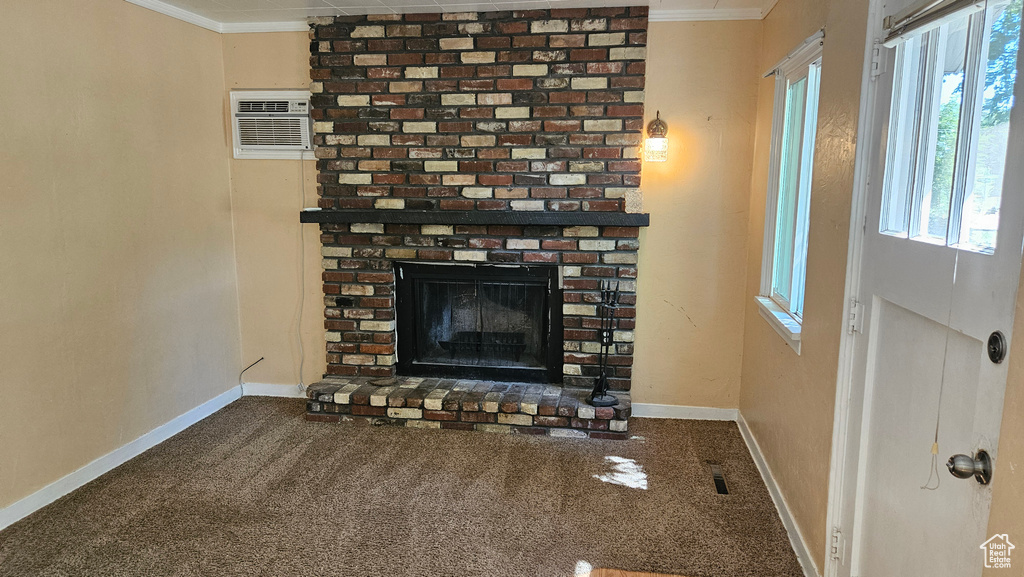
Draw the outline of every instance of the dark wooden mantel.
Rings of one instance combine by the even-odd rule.
[[[566,212],[496,211],[450,211],[444,210],[430,211],[390,210],[305,210],[300,212],[300,223],[354,223],[480,225],[535,225],[582,226],[647,227],[650,223],[649,213],[591,212],[578,211]]]

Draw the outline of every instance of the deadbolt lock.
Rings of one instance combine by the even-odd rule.
[[[953,476],[962,479],[966,479],[973,476],[980,484],[986,485],[991,481],[992,475],[992,463],[991,458],[986,451],[980,449],[974,457],[968,455],[958,454],[950,457],[947,463],[947,467]]]

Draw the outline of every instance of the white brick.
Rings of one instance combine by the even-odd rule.
[[[319,94],[323,92],[323,82],[310,82],[310,92]]]
[[[542,159],[546,158],[546,148],[513,148],[511,151],[511,159]]]
[[[613,338],[614,342],[628,342],[626,343],[634,342],[634,331],[624,331],[620,330],[615,332]],[[621,289],[621,283],[620,286]]]
[[[394,331],[395,326],[394,321],[377,321],[363,320],[365,321],[360,321],[359,328],[362,331],[385,332]]]
[[[342,337],[340,332],[334,331],[326,331],[326,342],[341,342]]]
[[[357,26],[350,35],[350,37],[355,38],[382,37],[385,35],[384,26]]]
[[[372,392],[370,396],[370,406],[387,406],[387,395],[394,391],[396,387],[381,387]]]
[[[334,394],[334,402],[338,404],[350,404],[350,398],[351,393],[358,389],[360,385],[353,383],[349,383],[344,386]]]
[[[380,223],[352,223],[350,226],[350,231],[354,233],[366,233],[383,234],[384,230],[384,225]]]
[[[531,23],[531,33],[535,34],[556,33],[565,33],[569,30],[568,22],[564,20],[544,20],[540,21],[535,21]]]
[[[622,120],[616,119],[602,119],[598,120],[584,120],[584,131],[591,132],[618,132],[622,130]]]
[[[438,78],[438,67],[408,67],[405,71],[405,78]]]
[[[606,33],[590,34],[588,37],[588,46],[617,46],[625,44],[625,32],[618,32],[616,33]]]
[[[427,224],[421,226],[421,234],[426,235],[453,235],[453,225],[445,225]]]
[[[462,63],[471,64],[487,64],[495,62],[496,54],[495,52],[465,52],[461,54],[461,59]]]
[[[439,40],[439,45],[441,50],[472,50],[474,47],[474,38],[464,37],[462,38],[443,38]]]
[[[374,294],[374,290],[372,286],[348,284],[341,285],[341,294],[344,295],[372,296]]]
[[[424,408],[428,410],[442,410],[443,399],[448,391],[443,389],[436,389],[431,391],[424,400]]]
[[[645,91],[626,91],[623,95],[623,101],[626,103],[643,103],[645,98]]]
[[[387,410],[387,416],[391,418],[408,419],[422,419],[422,410],[414,408],[407,408],[389,407]]]
[[[523,414],[513,413],[498,413],[497,418],[499,424],[522,426],[530,426],[533,424],[533,420],[532,416]]]
[[[603,90],[608,88],[608,78],[604,77],[577,77],[571,79],[571,86],[573,90]]]
[[[540,242],[536,239],[506,239],[506,248],[510,250],[538,250],[540,247]]]
[[[581,404],[578,406],[577,413],[578,417],[584,419],[596,419],[596,411],[594,407]]]
[[[609,430],[617,432],[626,432],[628,425],[628,421],[624,420],[611,420],[609,423]]]
[[[615,199],[624,198],[629,193],[638,190],[631,187],[609,187],[605,189],[604,194],[605,198],[611,199]]]
[[[597,227],[591,226],[576,226],[572,227],[566,227],[563,231],[563,236],[568,237],[595,237],[599,235],[599,231]]]
[[[314,122],[314,132],[319,133],[329,133],[333,132],[334,128],[334,122]]]
[[[512,210],[521,211],[544,211],[544,201],[540,200],[513,200],[509,202]]]
[[[493,198],[493,189],[485,187],[464,187],[461,193],[463,197],[478,199],[489,198]]]
[[[606,239],[592,240],[588,239],[579,241],[579,250],[584,251],[612,251],[616,249],[616,242],[613,240],[604,240]]]
[[[495,109],[495,118],[501,119],[518,118],[529,118],[530,114],[530,107],[499,107]]]
[[[578,376],[582,374],[581,367],[579,364],[563,364],[563,374],[565,375]]]
[[[610,60],[644,60],[646,57],[646,49],[642,47],[630,47],[626,48],[611,48],[609,56]]]
[[[563,314],[567,315],[586,316],[595,316],[597,311],[595,305],[571,304],[563,304]]]
[[[476,176],[472,174],[446,174],[442,176],[442,184],[446,186],[468,186],[476,184]]]
[[[337,269],[338,265],[338,261],[334,259],[328,259],[324,258],[326,259],[322,259],[322,263],[321,265],[324,270],[333,270]]]
[[[586,175],[582,174],[552,174],[550,177],[550,185],[581,185],[586,184]]]
[[[387,54],[358,54],[353,57],[353,63],[357,66],[387,66]]]
[[[321,256],[327,257],[344,258],[352,256],[352,249],[349,247],[335,247],[325,246],[321,248]]]
[[[353,135],[341,135],[327,134],[325,137],[325,141],[327,145],[351,145],[356,143],[356,137]]]
[[[606,169],[604,163],[599,161],[569,161],[569,170],[572,172],[602,172]]]
[[[377,209],[405,209],[405,199],[387,198],[375,199],[374,206]]]
[[[496,143],[496,137],[492,135],[465,135],[461,137],[461,145],[464,147],[493,147]]]
[[[364,184],[372,184],[372,174],[367,174],[341,173],[338,177],[338,184],[351,184],[355,185]]]
[[[562,275],[565,277],[580,277],[582,274],[582,266],[562,266]]]
[[[457,261],[464,261],[483,262],[487,260],[487,252],[482,250],[454,250],[454,259]]]
[[[443,106],[453,106],[472,105],[476,104],[476,93],[456,93],[452,94],[441,94],[441,102]]]
[[[424,162],[424,170],[427,172],[458,172],[458,161],[433,161],[429,160]]]
[[[387,135],[361,135],[357,137],[359,146],[390,146],[390,137]]]
[[[507,105],[512,103],[512,93],[480,93],[477,97],[478,104],[483,105]]]
[[[637,264],[637,253],[608,253],[603,255],[602,256],[602,262],[606,264]]]
[[[438,130],[435,122],[403,122],[403,132],[408,133],[434,133]]]
[[[543,64],[534,64],[530,65],[513,65],[513,76],[546,76],[548,73],[548,66]]]

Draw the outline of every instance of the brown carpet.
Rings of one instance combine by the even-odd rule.
[[[0,576],[454,576],[571,576],[598,567],[680,574],[690,577],[799,576],[801,571],[767,492],[733,423],[633,419],[630,441],[602,441],[304,422],[301,401],[244,398],[177,436],[0,533]],[[646,475],[647,489],[631,488],[594,478],[614,472],[608,456],[634,460]],[[722,463],[732,494],[717,495],[706,463],[709,459]]]

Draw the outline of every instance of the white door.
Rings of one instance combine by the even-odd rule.
[[[1019,36],[1020,0],[998,3],[992,0],[985,9],[966,7],[956,15],[939,20],[940,25],[911,26],[882,49],[884,73],[875,80],[878,135],[872,149],[858,298],[863,310],[860,333],[854,341],[853,390],[862,390],[854,497],[843,522],[849,551],[834,575],[952,577],[981,575],[992,486],[952,476],[945,465],[950,456],[985,451],[994,459],[994,483],[999,479],[998,439],[1008,364],[990,359],[988,341],[998,331],[1009,346],[1024,235],[1024,105],[1010,109],[1014,80],[1020,101],[1020,64],[1012,60]],[[896,14],[902,7],[886,1],[885,13]]]

